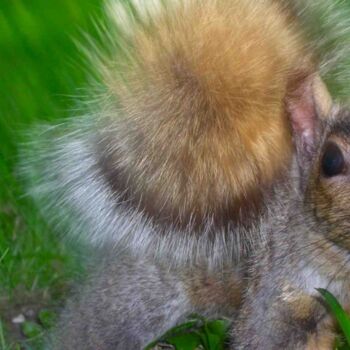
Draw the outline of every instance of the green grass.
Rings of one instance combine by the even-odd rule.
[[[72,97],[78,94],[77,89],[82,88],[86,85],[87,77],[81,62],[81,54],[72,39],[82,38],[81,31],[94,35],[92,18],[100,16],[102,8],[102,0],[37,0],[33,1],[17,0],[15,1],[2,1],[0,7],[0,244],[0,348],[14,349],[20,333],[10,320],[18,314],[32,311],[34,320],[39,310],[46,306],[56,305],[70,284],[70,282],[80,268],[75,257],[77,253],[75,249],[63,244],[47,226],[37,212],[32,202],[24,196],[23,187],[18,175],[18,148],[23,140],[23,136],[33,124],[43,121],[51,121],[67,117],[74,105]]]

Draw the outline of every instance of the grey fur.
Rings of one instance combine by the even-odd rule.
[[[183,322],[190,314],[199,313],[207,317],[232,316],[235,310],[229,305],[223,307],[214,304],[206,308],[195,306],[188,296],[183,276],[185,271],[181,270],[171,269],[167,266],[156,264],[151,260],[144,258],[135,259],[124,253],[115,257],[115,253],[111,252],[105,256],[97,271],[90,275],[89,280],[76,291],[76,296],[69,301],[63,313],[58,326],[48,341],[47,348],[58,350],[85,349],[114,350],[131,350],[142,349],[149,343],[179,322]],[[201,268],[189,273],[196,274]],[[218,271],[218,276],[223,272]]]
[[[160,267],[145,259],[136,260],[124,255],[117,257],[108,257],[83,288],[79,288],[77,298],[73,298],[68,304],[56,332],[51,338],[51,343],[47,347],[58,350],[79,349],[93,350],[114,349],[133,350],[142,348],[154,338],[182,319],[184,315],[192,310],[185,295],[183,287],[178,279],[164,268]]]

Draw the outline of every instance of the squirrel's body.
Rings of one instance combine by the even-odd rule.
[[[289,222],[284,214],[287,205],[282,205],[279,226],[274,224],[270,208],[278,207],[281,195],[286,202],[293,165],[296,139],[303,130],[300,120],[307,122],[317,113],[325,117],[330,109],[330,98],[318,74],[319,63],[312,46],[305,39],[290,1],[262,0],[219,0],[135,1],[123,3],[113,0],[108,8],[112,19],[103,29],[107,52],[101,53],[97,45],[90,53],[93,64],[97,66],[102,79],[102,98],[94,104],[90,115],[72,123],[72,131],[63,136],[60,128],[51,130],[47,138],[51,149],[38,152],[34,163],[39,164],[39,181],[32,188],[33,195],[45,200],[45,211],[55,216],[58,208],[64,208],[64,214],[70,221],[72,234],[83,236],[106,252],[106,257],[81,294],[69,304],[53,339],[53,347],[57,349],[138,349],[193,312],[213,317],[236,314],[247,286],[248,260],[267,242],[272,242],[280,227],[288,226]],[[300,278],[307,270],[293,270],[293,278]],[[256,280],[260,286],[260,273],[256,267]],[[250,330],[243,320],[241,331]],[[289,251],[288,240],[281,251]],[[267,260],[262,267],[269,268]],[[299,147],[309,147],[299,142]]]

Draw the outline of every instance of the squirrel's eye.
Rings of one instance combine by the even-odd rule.
[[[322,171],[324,176],[328,177],[332,177],[340,174],[343,172],[345,165],[345,161],[342,152],[338,146],[334,143],[329,143],[326,148],[322,158]]]

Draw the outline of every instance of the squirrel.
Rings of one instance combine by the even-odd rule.
[[[328,288],[348,309],[350,305],[350,239],[348,234],[350,221],[350,207],[348,203],[350,148],[350,110],[333,104],[328,116],[321,110],[313,89],[314,77],[310,77],[292,96],[287,97],[296,150],[290,165],[289,177],[278,182],[274,189],[280,195],[269,203],[269,212],[262,221],[259,230],[264,239],[260,239],[249,257],[233,265],[216,271],[215,275],[201,266],[190,268],[173,269],[146,259],[134,258],[124,252],[116,256],[113,248],[85,287],[68,305],[53,338],[53,349],[142,349],[153,338],[162,334],[169,328],[192,313],[200,313],[209,317],[230,317],[233,321],[229,349],[319,349],[324,350],[333,349],[336,335],[336,328],[315,288]]]
[[[276,234],[266,229],[271,223],[271,210],[285,197],[296,155],[308,164],[308,153],[301,150],[314,144],[304,144],[303,132],[312,131],[302,126],[317,117],[327,119],[332,107],[332,100],[319,74],[321,63],[303,32],[298,7],[299,1],[255,0],[214,0],[136,1],[120,2],[116,0],[109,3],[108,12],[111,18],[100,30],[104,49],[96,42],[87,50],[93,66],[98,70],[100,82],[88,115],[74,120],[66,126],[52,127],[37,139],[45,140],[37,143],[27,169],[34,181],[31,188],[32,195],[41,201],[44,213],[59,222],[69,220],[71,233],[89,242],[105,255],[85,285],[68,304],[49,346],[59,349],[139,349],[193,312],[211,317],[224,316],[235,318],[242,306],[242,327],[233,327],[237,339],[250,330],[249,313],[245,309],[251,257],[258,255],[264,242],[270,242]],[[301,165],[302,178],[308,179],[308,171]],[[260,281],[260,271],[252,281]]]

